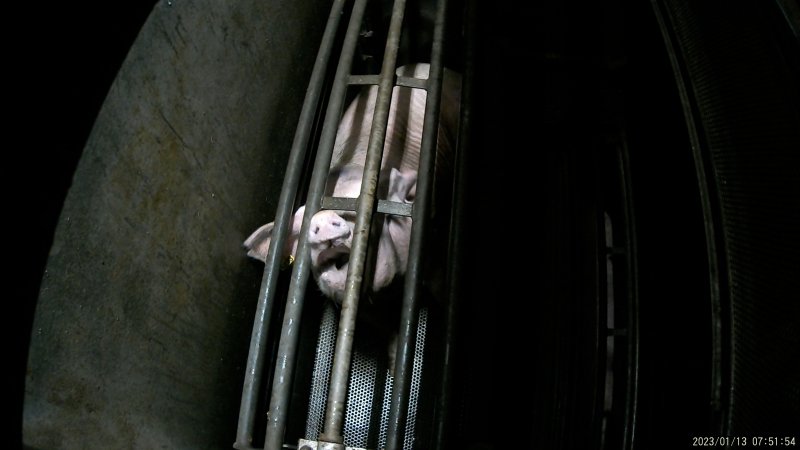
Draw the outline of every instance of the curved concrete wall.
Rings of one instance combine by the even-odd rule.
[[[85,148],[57,228],[39,298],[30,349],[24,408],[23,442],[31,448],[158,448],[181,449],[229,448],[233,442],[250,331],[262,266],[246,259],[240,245],[249,232],[272,216],[296,122],[330,2],[165,0],[157,4],[140,33],[108,95]]]

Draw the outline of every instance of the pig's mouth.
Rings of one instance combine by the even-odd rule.
[[[318,259],[320,271],[327,271],[334,267],[337,271],[340,270],[348,264],[350,257],[350,248],[343,246],[339,246],[337,247],[332,247],[321,252]]]
[[[338,271],[340,269],[348,263],[350,258],[350,253],[342,253],[334,259],[334,265]]]

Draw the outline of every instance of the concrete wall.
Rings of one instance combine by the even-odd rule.
[[[165,0],[155,5],[110,91],[85,148],[59,222],[37,306],[26,379],[23,436],[26,447],[47,449],[96,448],[156,448],[179,449],[228,448],[233,443],[249,336],[262,265],[246,259],[240,244],[256,226],[271,220],[297,118],[330,2]]]

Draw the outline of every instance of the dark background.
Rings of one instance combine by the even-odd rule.
[[[14,6],[6,17],[6,25],[17,30],[13,39],[6,40],[9,50],[4,72],[12,77],[5,91],[12,101],[6,112],[11,119],[5,147],[10,160],[3,165],[5,196],[11,200],[11,209],[6,206],[5,223],[12,225],[7,237],[13,251],[7,256],[12,275],[5,282],[11,293],[6,302],[12,308],[4,314],[5,329],[10,331],[10,367],[11,405],[11,442],[20,441],[24,379],[30,330],[40,283],[56,224],[75,169],[94,122],[116,74],[155,2],[151,0],[127,0],[104,2],[91,0],[77,3],[47,1]]]

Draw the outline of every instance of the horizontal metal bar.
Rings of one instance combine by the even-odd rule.
[[[605,250],[606,254],[613,256],[625,256],[627,252],[626,247],[621,247],[615,246],[613,247],[606,247]]]
[[[356,198],[338,197],[331,197],[327,196],[323,197],[320,209],[325,210],[356,211],[357,200]]]
[[[347,80],[348,85],[378,85],[380,80],[380,75],[350,75]]]
[[[377,212],[384,214],[411,217],[413,210],[413,204],[384,200],[378,200]],[[322,198],[322,204],[321,209],[328,210],[351,211],[356,211],[357,202],[357,198],[337,197],[326,197]]]
[[[606,335],[609,336],[615,336],[624,337],[628,335],[628,330],[625,328],[607,328],[606,331]]]
[[[327,443],[323,441],[315,441],[303,439],[299,439],[299,450],[327,450],[331,448],[335,448],[334,445],[341,445],[341,448],[345,450],[368,450],[360,447],[355,447],[345,446],[342,444],[335,444]]]
[[[405,76],[397,76],[393,83],[394,85],[404,87],[427,90],[429,86],[428,79],[424,79]],[[380,75],[350,75],[348,79],[348,85],[378,85],[380,81]]]
[[[429,87],[429,79],[423,79],[412,77],[402,76],[398,76],[395,85],[399,86],[411,88],[422,89],[427,91]]]
[[[402,216],[411,217],[413,212],[413,204],[397,202],[385,200],[378,200],[377,212],[385,214]]]
[[[233,447],[237,450],[264,450],[264,448],[262,447],[257,447],[245,446],[243,447]],[[282,450],[297,450],[298,446],[297,445],[287,444],[283,444],[282,446]]]

